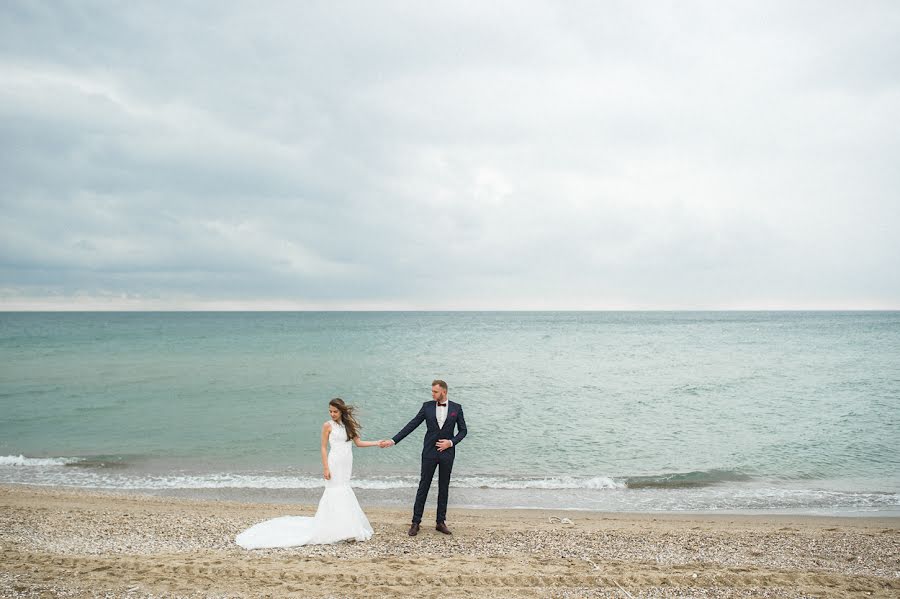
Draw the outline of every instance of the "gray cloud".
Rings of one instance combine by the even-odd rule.
[[[888,1],[853,8],[841,3],[654,4],[528,2],[477,4],[367,3],[197,3],[186,6],[67,2],[7,2],[0,10],[0,307],[592,308],[899,307],[900,285],[896,272],[900,141],[899,8]]]

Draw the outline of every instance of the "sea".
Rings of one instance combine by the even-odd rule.
[[[858,515],[900,515],[900,312],[190,312],[0,313],[0,484],[51,486],[215,500],[315,504],[322,491],[320,433],[331,399],[339,396],[356,408],[365,441],[391,438],[429,401],[432,379],[447,380],[450,399],[462,405],[469,434],[457,447],[450,496],[451,507],[663,512]],[[424,425],[393,448],[354,448],[353,486],[363,506],[411,507],[418,479]]]

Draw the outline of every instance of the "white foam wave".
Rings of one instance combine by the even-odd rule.
[[[458,480],[454,480],[454,486],[473,488],[511,489],[545,489],[549,490],[580,489],[600,490],[609,489],[622,489],[626,487],[625,482],[620,482],[608,477],[577,477],[527,478],[520,478],[480,477],[464,477]]]
[[[16,456],[10,455],[8,456],[0,456],[0,466],[21,467],[35,467],[58,466],[62,466],[80,461],[78,458],[68,458],[64,457],[48,458],[31,458],[20,455]]]
[[[319,476],[276,476],[229,474],[213,474],[209,475],[193,475],[158,477],[135,477],[127,483],[133,488],[166,489],[204,489],[227,488],[254,489],[312,489],[324,487],[325,480]],[[391,477],[382,479],[353,479],[352,486],[365,489],[392,489],[417,486],[417,481],[409,477]]]
[[[108,473],[81,469],[57,468],[29,469],[28,473],[19,468],[1,468],[0,473],[0,483],[28,484],[47,486],[69,486],[86,488],[132,490],[225,489],[314,489],[324,487],[325,480],[320,476],[279,476],[248,474],[161,475]],[[381,479],[354,479],[352,483],[354,487],[366,489],[382,489],[415,488],[418,480],[411,477],[392,477]],[[68,463],[61,460],[53,463],[48,462],[45,466],[60,466]],[[32,460],[28,465],[35,465]]]
[[[459,489],[457,498],[467,504],[491,507],[507,507],[512,497],[530,507],[580,508],[607,511],[692,511],[797,510],[807,513],[828,513],[835,510],[866,511],[897,511],[900,507],[900,492],[890,485],[887,492],[851,491],[810,487],[805,483],[798,488],[774,483],[758,484],[737,483],[703,488],[629,489],[622,481],[607,477],[526,477],[472,475],[454,477],[452,487]],[[314,496],[325,482],[320,475],[283,472],[206,473],[126,471],[101,468],[72,468],[63,466],[84,460],[77,458],[30,458],[22,456],[0,456],[0,484],[6,483],[87,488],[124,491],[177,492],[211,490],[229,497],[232,491],[240,493],[271,490],[274,495],[280,490],[308,490]],[[410,475],[354,477],[353,488],[377,491],[372,497],[407,497],[418,484],[418,476]]]
[[[88,469],[49,468],[27,473],[11,469],[0,475],[0,482],[10,482],[117,489],[150,489],[155,490],[178,489],[311,489],[324,487],[324,481],[320,475],[286,475],[225,473],[156,475],[131,473],[113,473]],[[551,490],[582,489],[591,490],[624,489],[625,484],[606,477],[515,478],[490,476],[464,476],[453,479],[453,486],[461,488],[511,490],[522,489]],[[419,477],[413,476],[354,477],[352,484],[356,488],[378,490],[417,488]],[[60,466],[71,462],[71,458],[59,458],[43,460],[28,458],[16,458],[8,463],[51,466]]]

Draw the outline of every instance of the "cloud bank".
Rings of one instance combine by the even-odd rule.
[[[631,2],[363,3],[191,3],[186,5],[11,1],[0,6],[0,309],[591,309],[900,308],[900,168],[900,6],[896,3],[635,3]]]

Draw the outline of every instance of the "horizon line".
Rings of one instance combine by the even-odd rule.
[[[651,312],[900,312],[900,308],[784,308],[643,308],[405,308],[327,308],[254,309],[250,308],[79,308],[17,308],[7,309],[0,306],[0,313],[10,314],[17,313],[176,313],[418,313],[482,313],[567,312],[571,313],[622,312],[644,313]]]

